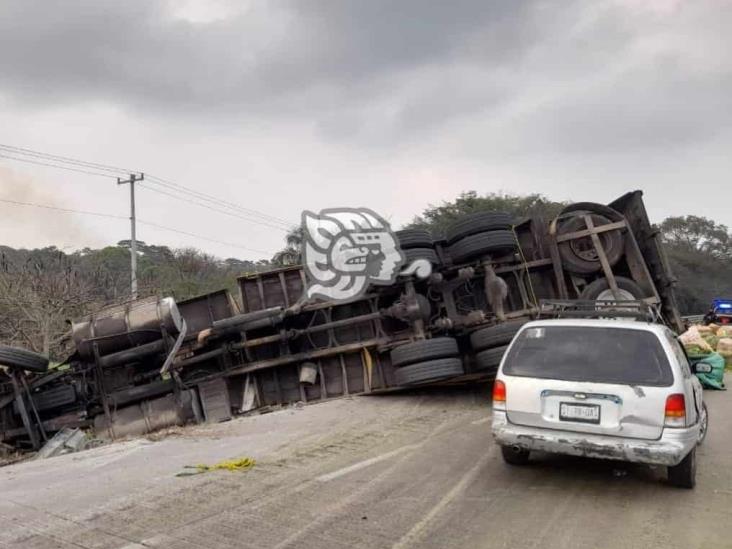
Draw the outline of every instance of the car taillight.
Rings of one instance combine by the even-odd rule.
[[[686,425],[685,398],[683,394],[672,394],[667,397],[665,408],[665,426],[670,427],[685,427]]]
[[[500,380],[495,380],[493,387],[493,409],[505,409],[506,397],[506,387],[504,382]]]

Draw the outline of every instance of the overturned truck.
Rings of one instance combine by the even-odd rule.
[[[98,437],[116,438],[190,421],[223,421],[236,414],[296,402],[305,403],[353,394],[382,392],[429,383],[457,383],[491,380],[510,340],[522,324],[541,314],[541,300],[642,301],[654,310],[657,318],[679,332],[684,328],[673,295],[673,281],[657,231],[650,225],[640,191],[626,194],[610,204],[579,203],[569,206],[551,222],[538,218],[515,220],[501,212],[484,212],[463,216],[437,238],[425,230],[409,229],[395,233],[408,260],[423,258],[433,264],[433,272],[426,280],[407,276],[349,302],[305,300],[307,282],[303,268],[296,266],[239,277],[237,300],[226,289],[178,302],[170,298],[151,298],[108,308],[71,325],[76,351],[62,367],[46,373],[38,361],[29,369],[28,357],[0,353],[0,424],[0,441],[34,449],[63,427],[93,428]]]

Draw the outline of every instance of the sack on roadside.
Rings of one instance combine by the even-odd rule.
[[[691,326],[688,330],[681,335],[679,339],[686,348],[689,354],[701,354],[714,352],[714,350],[701,335],[697,326]]]

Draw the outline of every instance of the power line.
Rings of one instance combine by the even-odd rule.
[[[58,211],[65,213],[79,214],[118,219],[128,221],[128,217],[119,215],[64,208],[36,203],[17,201],[6,199],[0,199],[0,202],[16,205],[26,206]],[[212,242],[242,249],[252,252],[268,255],[270,253],[265,251],[251,248],[234,243],[224,241],[170,227],[147,221],[138,220],[138,223],[150,226],[155,228],[189,236]]]
[[[11,160],[29,163],[38,165],[57,168],[81,173],[114,179],[117,179],[117,177],[112,175],[84,170],[67,166],[63,166],[56,164],[41,162],[34,160],[14,157],[0,154],[0,158],[5,158]]]
[[[280,224],[289,230],[294,224],[287,220],[249,208],[244,207],[238,204],[205,194],[180,184],[155,176],[147,174],[147,182],[170,189],[180,190],[185,193],[218,205],[242,212],[243,213],[257,217],[265,221]]]
[[[80,166],[118,173],[126,173],[132,172],[136,171],[125,168],[121,168],[104,164],[86,161],[69,157],[51,154],[24,148],[4,144],[0,144],[0,149],[4,149],[13,154],[18,154],[50,160],[58,161],[63,163],[74,164]]]
[[[241,219],[248,222],[263,225],[285,231],[290,230],[295,224],[287,220],[230,202],[201,192],[169,180],[147,174],[147,180],[152,184],[187,195],[195,200],[187,200],[179,196],[164,192],[158,189],[149,189],[184,201]],[[116,179],[118,177],[105,173],[98,173],[98,171],[105,171],[117,174],[139,172],[139,170],[130,170],[110,165],[86,161],[75,158],[50,154],[10,145],[0,144],[0,158],[83,173]],[[236,212],[241,215],[232,214],[228,211],[222,211],[221,207]],[[29,156],[32,158],[20,158],[16,155]],[[7,156],[8,152],[17,156]],[[209,202],[205,206],[200,201]]]
[[[204,208],[249,222],[264,225],[285,232],[289,231],[287,228],[262,220],[253,220],[237,213],[214,207],[207,204],[195,201],[163,190],[150,187],[141,186],[141,188],[157,193],[168,196],[176,200],[183,201]]]
[[[70,213],[87,215],[117,219],[128,220],[129,218],[124,216],[97,212],[64,208],[53,206],[27,202],[18,201],[6,199],[0,199],[0,202],[16,205],[28,206],[58,211],[66,213]]]

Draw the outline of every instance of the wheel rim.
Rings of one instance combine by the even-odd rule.
[[[596,300],[603,301],[605,300],[610,301],[614,301],[617,299],[614,294],[612,290],[608,288],[598,294]],[[636,297],[630,292],[621,288],[618,288],[619,300],[630,300],[628,301],[636,300]]]
[[[706,435],[708,427],[708,416],[706,408],[703,407],[702,412],[700,423],[700,427],[698,439],[699,443],[703,441]]]

